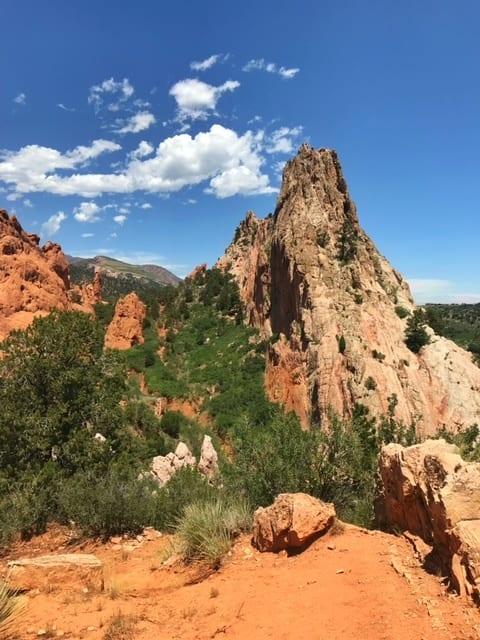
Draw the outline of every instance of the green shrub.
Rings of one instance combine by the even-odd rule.
[[[385,359],[385,355],[381,352],[380,352],[375,349],[373,350],[372,351],[372,357],[381,362]]]
[[[338,343],[339,353],[344,354],[346,349],[346,341],[344,336],[342,334],[338,339]]]
[[[162,431],[170,436],[175,439],[178,439],[181,430],[188,422],[187,418],[181,412],[175,411],[166,411],[163,415],[160,423]]]
[[[400,305],[396,305],[398,306],[395,306],[395,311],[398,317],[402,319],[403,319],[409,316],[410,314],[409,310],[404,307]]]
[[[374,378],[370,376],[365,380],[365,386],[367,390],[372,391],[376,389],[377,388],[377,384]]]
[[[112,535],[131,534],[139,534],[149,523],[155,497],[154,491],[156,487],[152,481],[139,479],[132,471],[126,473],[112,467],[104,477],[97,477],[87,472],[78,473],[66,482],[60,493],[59,500],[68,519],[74,522],[80,531],[86,535],[106,539]]]
[[[405,334],[405,343],[410,350],[415,353],[419,353],[422,347],[430,343],[430,337],[426,329],[426,323],[427,321],[425,313],[421,309],[417,309],[409,319],[408,318]]]
[[[176,532],[179,539],[179,550],[187,561],[201,560],[218,569],[222,559],[230,549],[234,540],[241,532],[246,531],[251,528],[252,515],[251,510],[245,501],[218,496],[213,500],[192,503],[186,507],[184,512],[177,525]]]

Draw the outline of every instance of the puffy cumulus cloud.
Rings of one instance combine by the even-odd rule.
[[[151,126],[156,122],[155,116],[151,113],[146,111],[142,111],[132,116],[122,128],[117,129],[117,133],[123,134],[130,133],[137,133],[147,129]]]
[[[109,111],[118,111],[121,107],[134,93],[134,88],[126,77],[121,81],[115,81],[112,77],[97,85],[90,87],[88,103],[92,105],[97,113],[105,106]]]
[[[17,193],[26,193],[42,191],[58,193],[55,189],[56,176],[48,175],[60,170],[72,170],[85,164],[103,154],[121,149],[121,145],[102,139],[94,141],[91,146],[79,146],[63,154],[56,149],[35,145],[29,145],[22,148],[17,152],[6,151],[0,152],[0,181],[15,185]]]
[[[215,111],[218,100],[224,93],[233,91],[241,85],[238,81],[229,80],[217,87],[208,84],[197,79],[185,79],[172,86],[169,93],[173,96],[177,103],[177,120],[182,123],[189,119],[194,120],[207,118],[209,114]]]
[[[131,157],[136,158],[141,158],[152,154],[155,149],[151,144],[146,141],[142,140],[139,144],[137,148],[131,153]]]
[[[219,62],[225,61],[229,58],[229,54],[221,55],[223,54],[215,54],[201,61],[194,61],[190,63],[190,69],[197,71],[205,71],[212,67]]]
[[[153,208],[151,207],[153,206],[149,203],[143,203],[140,207],[140,208],[145,210]]]
[[[284,154],[290,154],[294,149],[294,145],[299,136],[302,134],[303,128],[299,126],[294,128],[282,127],[274,131],[270,136],[266,147],[266,151],[271,154],[281,153]]]
[[[252,59],[241,69],[245,72],[249,72],[255,70],[262,70],[271,73],[280,75],[283,79],[291,79],[301,70],[298,68],[287,68],[283,66],[279,66],[275,63],[267,62],[263,58],[259,59]]]
[[[100,221],[99,213],[101,212],[101,208],[93,201],[86,202],[82,202],[74,211],[74,217],[78,222],[87,223],[95,223]]]
[[[237,194],[245,195],[273,193],[278,190],[269,186],[269,179],[267,175],[263,175],[258,172],[248,167],[243,165],[226,170],[214,178],[210,182],[210,186],[205,192],[212,193],[220,198],[230,197]]]
[[[238,194],[269,193],[275,191],[269,185],[268,176],[261,173],[264,160],[261,154],[263,131],[255,135],[249,130],[241,136],[231,129],[215,124],[207,131],[201,132],[194,136],[184,133],[163,140],[158,147],[154,156],[146,159],[131,158],[122,173],[82,173],[78,171],[69,175],[56,173],[57,169],[75,168],[81,159],[93,156],[92,147],[79,147],[65,156],[53,149],[36,147],[33,154],[27,147],[9,156],[0,166],[0,180],[14,184],[18,193],[45,192],[60,195],[78,195],[88,198],[95,198],[106,193],[131,193],[137,191],[165,194],[210,180],[209,192],[221,197]],[[98,209],[88,216],[83,207],[87,204],[91,207],[94,203],[83,203],[74,218],[82,222],[91,222],[91,216],[96,217]],[[99,145],[96,149],[98,153],[106,145]]]
[[[124,214],[121,214],[114,216],[113,219],[117,224],[122,225],[123,225],[126,220],[127,220],[127,216]]]
[[[22,92],[23,93],[18,94],[13,100],[13,102],[19,105],[24,106],[26,105],[26,94]]]
[[[67,219],[67,215],[62,211],[49,217],[47,221],[42,224],[42,231],[44,235],[51,236],[59,231],[63,222]]]

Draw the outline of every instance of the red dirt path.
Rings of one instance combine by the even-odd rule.
[[[1,559],[1,569],[5,570],[8,559],[64,552],[95,553],[104,563],[105,589],[73,573],[56,569],[38,578],[38,584],[29,586],[26,608],[19,623],[18,639],[34,638],[42,628],[48,638],[59,634],[66,638],[99,640],[104,638],[111,617],[120,611],[136,618],[134,635],[117,636],[115,640],[205,640],[213,638],[239,640],[480,640],[480,611],[466,601],[447,593],[439,578],[425,573],[415,560],[410,543],[403,538],[347,526],[341,534],[322,537],[302,554],[290,557],[253,551],[247,536],[240,539],[221,570],[194,584],[199,575],[199,567],[163,566],[161,551],[168,545],[168,538],[151,535],[139,543],[126,540],[99,545],[91,542],[72,548],[66,547],[67,533],[58,529],[30,542],[16,545],[8,557]]]

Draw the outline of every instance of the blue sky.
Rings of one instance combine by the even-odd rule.
[[[262,217],[274,210],[282,167],[303,142],[337,149],[362,223],[383,254],[410,280],[417,301],[480,301],[479,203],[480,81],[480,3],[476,0],[408,0],[402,2],[386,0],[204,1],[115,0],[68,2],[61,0],[1,0],[2,40],[0,110],[0,184],[3,206],[18,215],[25,229],[60,243],[67,253],[88,256],[103,254],[133,262],[162,264],[183,277],[201,262],[214,263],[232,239],[235,228],[250,208]]]

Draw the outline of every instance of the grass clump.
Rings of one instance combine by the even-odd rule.
[[[119,611],[111,617],[105,632],[103,636],[103,640],[133,640],[135,636],[135,632],[137,620],[134,616],[124,614]]]
[[[231,548],[234,540],[240,533],[249,529],[251,525],[251,511],[247,503],[242,500],[233,500],[223,496],[208,500],[188,505],[178,523],[176,531],[179,539],[179,550],[183,555],[186,561],[203,561],[215,568],[219,567],[222,559]]]
[[[19,598],[18,593],[9,586],[8,582],[4,580],[0,580],[0,639],[5,640],[14,636],[15,634],[15,623],[23,607],[23,601]]]

